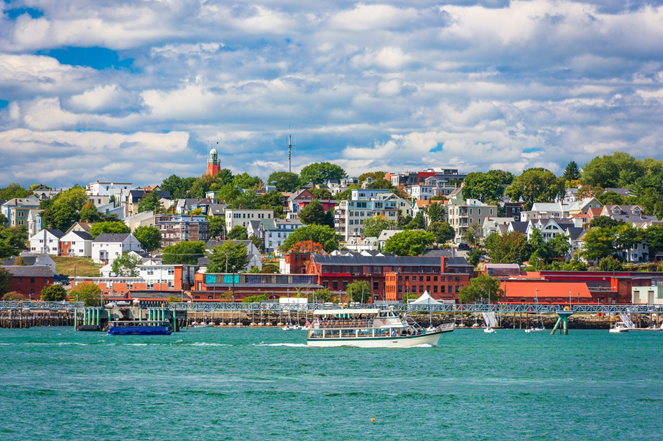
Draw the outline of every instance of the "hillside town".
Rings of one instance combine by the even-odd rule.
[[[205,174],[199,177],[171,176],[145,187],[101,177],[97,181],[68,188],[54,188],[43,182],[26,188],[14,183],[0,190],[0,258],[0,292],[4,300],[82,300],[91,304],[97,301],[213,302],[274,301],[286,296],[326,302],[406,302],[426,293],[440,302],[560,302],[608,304],[663,303],[663,161],[651,159],[638,160],[622,152],[595,158],[581,168],[571,160],[561,177],[543,168],[528,169],[519,175],[500,170],[467,173],[456,168],[432,167],[414,171],[376,171],[350,177],[340,166],[325,162],[309,164],[298,173],[280,171],[272,173],[267,180],[222,168],[217,150],[211,149]]]

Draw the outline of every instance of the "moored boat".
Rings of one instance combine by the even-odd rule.
[[[609,330],[609,333],[624,333],[629,331],[629,329],[624,322],[617,322],[614,327]]]
[[[336,310],[318,310],[314,312],[316,319],[308,332],[307,345],[317,347],[328,347],[349,346],[371,348],[380,348],[389,347],[400,348],[427,345],[436,346],[443,333],[454,331],[454,324],[441,325],[430,330],[425,330],[405,315],[402,319],[392,311],[376,309],[338,309]]]
[[[108,331],[108,335],[170,335],[173,331],[172,325],[167,321],[115,321],[110,324]]]

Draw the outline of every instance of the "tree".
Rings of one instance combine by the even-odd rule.
[[[390,181],[385,178],[387,172],[381,171],[371,172],[361,174],[358,178],[360,186],[370,178],[371,182],[367,184],[367,188],[372,189],[392,189],[393,187]]]
[[[23,225],[18,227],[6,227],[0,226],[0,259],[5,259],[19,254],[22,250],[26,249],[26,242],[28,238],[27,226]]]
[[[327,220],[325,214],[324,208],[321,202],[317,200],[314,200],[307,205],[301,209],[299,216],[300,220],[305,224],[309,225],[313,224],[318,225],[327,225]]]
[[[244,191],[234,200],[233,205],[234,208],[252,209],[256,209],[260,207],[261,198],[254,189],[248,189]]]
[[[435,237],[432,233],[418,230],[407,230],[400,233],[398,233],[389,238],[385,244],[385,250],[386,252],[401,256],[415,256],[420,255],[435,242]]]
[[[513,181],[513,183],[506,188],[505,193],[508,196],[514,201],[518,201],[522,198],[524,202],[524,209],[529,210],[534,202],[553,202],[559,197],[563,196],[565,192],[564,186],[564,182],[548,170],[541,168],[532,168],[525,171]]]
[[[167,265],[175,264],[198,265],[198,259],[205,256],[206,243],[202,241],[192,242],[188,241],[184,241],[176,244],[165,247],[162,253],[162,257],[163,263]]]
[[[133,233],[136,238],[140,243],[142,248],[147,251],[153,251],[158,249],[161,247],[161,243],[162,237],[159,229],[153,226],[138,226]]]
[[[138,266],[142,263],[140,257],[132,253],[128,252],[124,252],[121,256],[115,259],[112,264],[112,271],[119,277],[136,277],[139,275],[139,271]]]
[[[367,303],[372,297],[372,291],[370,286],[367,281],[358,281],[349,284],[346,289],[346,293],[352,302],[363,303]]]
[[[65,231],[79,219],[79,212],[88,202],[88,196],[84,188],[77,185],[57,195],[48,203],[44,205],[46,207],[42,213],[42,222],[49,228]]]
[[[590,223],[590,228],[608,228],[613,227],[624,224],[624,221],[620,220],[616,220],[611,218],[607,216],[599,216],[593,218]]]
[[[649,254],[651,258],[655,258],[658,253],[663,250],[663,226],[659,225],[650,225],[645,231],[644,236],[646,241],[649,248]]]
[[[264,294],[260,295],[257,295],[249,296],[243,299],[241,303],[259,303],[268,300],[268,296]]]
[[[217,273],[240,272],[246,268],[249,262],[248,252],[247,248],[242,242],[232,241],[225,241],[222,245],[216,246],[212,250],[210,257],[210,262],[207,268],[207,273]]]
[[[628,185],[634,183],[637,177],[642,176],[645,172],[643,165],[629,154],[622,152],[616,152],[611,155],[606,155],[595,158],[583,166],[582,180],[584,184],[598,185],[604,188],[611,187],[623,187]]]
[[[287,172],[281,171],[283,172],[274,172],[268,176],[268,185],[274,185],[278,191],[285,192],[294,192],[299,186],[299,176],[295,173]]]
[[[227,234],[227,238],[233,240],[248,240],[248,231],[246,227],[239,225],[235,225]]]
[[[12,284],[13,276],[10,272],[4,269],[0,268],[0,297],[8,293],[10,289]]]
[[[76,301],[80,301],[84,302],[85,306],[99,306],[101,302],[101,289],[96,284],[89,282],[84,282],[76,285],[76,287],[71,291],[71,295]]]
[[[567,166],[562,176],[565,181],[571,181],[580,179],[580,171],[578,166],[576,162],[574,161],[570,161]]]
[[[251,176],[245,172],[240,174],[233,177],[233,184],[242,189],[258,189],[263,187],[263,182],[259,177],[255,176]]]
[[[283,194],[277,191],[271,191],[264,194],[260,198],[260,204],[265,208],[269,208],[274,210],[277,215],[283,214],[284,210],[284,198]]]
[[[222,186],[216,193],[216,197],[220,200],[226,203],[226,204],[233,205],[235,201],[241,194],[241,193],[238,187],[232,183],[229,183]]]
[[[622,271],[623,267],[622,263],[618,260],[611,256],[609,256],[602,259],[599,263],[599,270],[608,272],[609,271]]]
[[[498,169],[494,169],[487,172],[487,174],[496,177],[502,186],[507,186],[511,184],[515,178],[513,174],[510,172]]]
[[[328,200],[332,199],[332,197],[331,192],[327,189],[313,188],[309,190],[313,196],[320,200]]]
[[[182,199],[186,198],[188,192],[191,187],[195,181],[195,178],[186,178],[192,181],[190,182],[181,178],[174,174],[164,179],[160,187],[164,191],[169,191],[172,200]]]
[[[489,254],[492,263],[516,263],[520,264],[526,260],[532,254],[527,239],[527,235],[517,232],[500,234],[492,233],[485,241],[485,246]]]
[[[79,211],[79,217],[80,221],[85,222],[92,223],[101,221],[103,217],[96,207],[94,203],[89,202]]]
[[[462,190],[463,198],[470,199],[477,199],[483,202],[496,202],[501,199],[504,193],[504,186],[498,177],[494,174],[478,172],[469,173],[465,179]]]
[[[366,237],[379,237],[382,231],[387,230],[396,229],[396,222],[392,220],[389,220],[385,217],[381,215],[377,215],[363,221],[363,235]]]
[[[332,302],[334,298],[334,293],[328,288],[323,288],[309,294],[309,300],[318,303],[325,303]]]
[[[482,250],[477,248],[475,248],[467,252],[467,259],[468,263],[475,267],[479,264],[481,257],[483,254]]]
[[[432,203],[425,207],[424,211],[428,217],[428,223],[444,222],[445,211],[442,204],[436,203]]]
[[[424,215],[422,211],[419,211],[412,219],[407,225],[405,228],[408,229],[424,229],[425,227],[425,220]]]
[[[626,224],[613,227],[613,229],[615,236],[614,242],[615,250],[620,253],[623,260],[625,260],[629,252],[635,245],[644,241],[645,237],[645,232],[639,228],[635,228],[632,224]]]
[[[113,222],[101,222],[93,224],[91,228],[90,233],[93,239],[102,234],[117,234],[130,233],[131,231],[129,227],[123,222],[119,221]]]
[[[16,183],[10,183],[7,187],[0,189],[0,200],[7,200],[17,198],[26,198],[29,192],[25,188],[20,185]]]
[[[209,217],[209,215],[207,219],[209,223],[209,234],[210,238],[218,238],[222,237],[225,230],[225,219],[222,217]]]
[[[615,240],[613,228],[591,228],[582,236],[583,246],[582,256],[589,261],[598,261],[615,253],[614,238]]]
[[[309,241],[320,243],[326,252],[331,252],[337,250],[339,246],[339,238],[334,229],[326,225],[319,225],[311,224],[297,229],[290,234],[285,240],[280,248],[284,251],[290,251],[294,244],[298,242]]]
[[[468,285],[460,288],[458,299],[462,303],[473,303],[482,300],[486,300],[490,299],[491,302],[497,302],[504,296],[504,292],[500,287],[500,281],[485,274],[480,274],[480,275],[470,280]]]
[[[308,183],[319,184],[324,183],[330,180],[341,180],[347,176],[346,172],[339,166],[328,162],[311,163],[303,168],[300,173],[300,183]]]
[[[323,246],[319,243],[310,241],[302,241],[293,244],[290,249],[290,252],[295,253],[307,253],[320,254],[324,254]]]
[[[148,211],[154,212],[160,205],[160,199],[158,195],[156,189],[144,195],[138,207],[138,212],[150,212]]]
[[[479,244],[483,231],[480,224],[478,222],[470,225],[466,229],[462,234],[462,238],[470,245],[475,246]]]
[[[260,239],[259,237],[254,234],[247,239],[252,242],[255,247],[262,252],[264,252],[264,245]]]
[[[4,214],[0,214],[0,228],[3,227],[5,227],[9,225],[9,222],[7,218]]]
[[[66,299],[67,295],[67,292],[63,286],[58,284],[53,284],[55,285],[50,285],[43,288],[41,294],[41,300],[43,301],[56,302],[60,302]]]
[[[22,295],[15,292],[9,292],[0,297],[3,301],[23,301],[24,297]]]
[[[626,199],[620,194],[614,191],[607,191],[602,193],[596,197],[603,205],[621,205],[626,204]]]
[[[454,239],[455,237],[455,231],[449,223],[443,222],[433,222],[429,227],[429,231],[434,234],[435,238],[435,242],[439,244],[444,244]]]

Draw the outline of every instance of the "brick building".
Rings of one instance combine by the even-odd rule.
[[[385,274],[385,299],[388,301],[402,301],[405,294],[411,294],[420,295],[427,291],[431,297],[437,300],[457,300],[460,288],[468,285],[472,272],[455,272],[449,266],[449,260],[457,258],[442,257],[438,259],[438,272],[430,273],[410,272],[406,271],[402,272],[389,272]]]
[[[205,216],[191,215],[162,215],[155,218],[155,224],[162,236],[161,245],[163,247],[176,244],[183,241],[207,241],[209,238],[209,222],[207,222]]]
[[[250,274],[246,273],[238,274],[208,274],[196,273],[194,285],[190,295],[193,301],[220,300],[230,300],[234,290],[234,297],[236,301],[255,295],[266,295],[270,299],[277,299],[281,297],[295,296],[298,292],[304,294],[323,288],[315,282],[315,276],[309,275],[279,274]]]
[[[4,266],[1,268],[11,273],[13,277],[10,289],[10,292],[15,292],[22,295],[25,299],[34,300],[40,300],[42,291],[46,286],[53,285],[54,281],[54,276],[53,272],[49,266]]]

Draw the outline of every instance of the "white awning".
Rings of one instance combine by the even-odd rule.
[[[409,303],[411,305],[438,305],[442,304],[442,303],[436,300],[429,295],[428,291],[425,291],[421,297],[420,297],[416,300]]]

